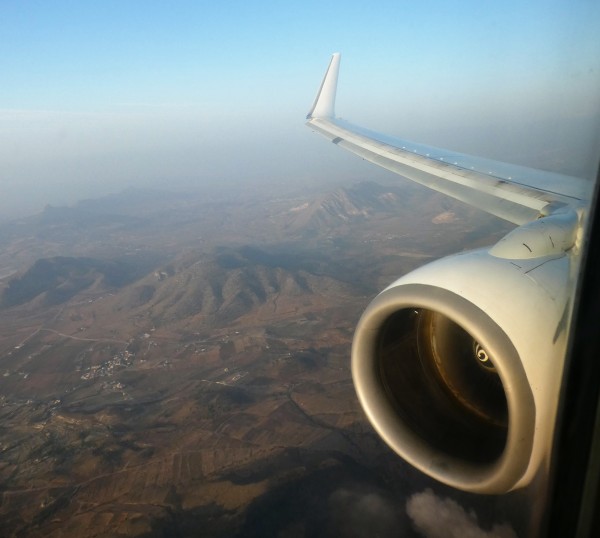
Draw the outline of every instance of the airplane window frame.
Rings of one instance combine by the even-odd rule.
[[[569,347],[566,360],[557,430],[554,441],[552,483],[549,495],[545,535],[552,537],[578,536],[585,537],[600,536],[600,512],[594,509],[600,505],[600,336],[597,323],[600,318],[600,251],[596,248],[600,243],[600,211],[598,205],[600,194],[600,172],[599,168],[586,233],[587,237],[575,300]]]

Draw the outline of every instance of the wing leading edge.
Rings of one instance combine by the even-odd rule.
[[[335,117],[335,100],[340,60],[340,53],[334,53],[312,107],[307,116],[307,125],[332,141],[336,145],[354,153],[371,162],[407,178],[518,225],[549,215],[566,206],[573,208],[581,207],[590,196],[591,183],[580,178],[556,174],[462,154],[389,137],[351,124]]]

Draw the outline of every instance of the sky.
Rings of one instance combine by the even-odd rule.
[[[336,111],[339,116],[386,133],[456,150],[577,175],[592,176],[597,156],[600,91],[600,3],[593,0],[505,2],[457,1],[360,1],[330,2],[222,1],[21,1],[1,0],[0,11],[0,219],[35,213],[48,203],[59,205],[132,187],[187,189],[216,183],[244,190],[263,182],[293,182],[298,184],[382,178],[386,173],[332,148],[303,124],[332,52],[343,53]]]

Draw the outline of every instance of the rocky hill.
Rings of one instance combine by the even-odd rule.
[[[65,257],[53,257],[38,260],[27,270],[23,274],[13,277],[2,292],[0,303],[0,307],[9,307],[24,304],[36,299],[41,305],[50,306],[63,303],[79,293],[91,287],[118,288],[136,279],[144,269],[143,265],[138,265],[132,260],[125,262],[106,261],[89,258]]]
[[[290,212],[288,226],[293,230],[304,229],[310,231],[322,231],[348,222],[364,220],[377,211],[387,212],[398,207],[400,199],[397,193],[376,183],[370,182],[363,182],[352,186],[340,188],[322,195],[312,200],[294,208]]]

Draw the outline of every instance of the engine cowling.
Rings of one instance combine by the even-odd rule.
[[[446,484],[468,491],[480,493],[503,493],[525,485],[548,464],[566,346],[569,312],[569,288],[571,257],[564,253],[534,259],[518,260],[499,257],[484,249],[456,255],[426,265],[399,279],[378,295],[367,308],[357,325],[352,350],[352,375],[359,399],[371,423],[391,448],[415,467]]]

